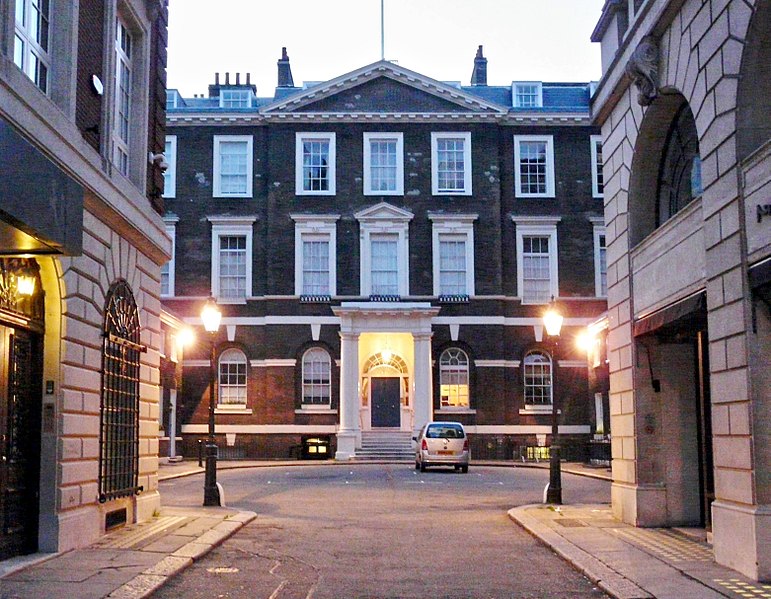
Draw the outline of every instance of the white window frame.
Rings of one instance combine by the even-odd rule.
[[[166,109],[173,108],[178,108],[179,104],[179,100],[180,96],[178,90],[174,89],[166,89]]]
[[[47,30],[48,34],[47,39],[43,40],[41,36],[36,36],[31,23],[32,12],[32,0],[16,0],[16,16],[21,10],[22,16],[22,22],[15,18],[13,58],[15,64],[44,94],[48,93],[50,87],[51,69],[51,57],[50,52],[52,32],[51,19],[51,4],[49,4],[47,15],[40,11],[41,17],[48,22]],[[40,69],[41,64],[45,69],[45,78],[41,80]],[[39,32],[39,25],[35,29]],[[31,60],[32,56],[36,60]]]
[[[522,198],[555,198],[555,174],[554,151],[553,135],[514,135],[514,159],[515,181],[515,197]],[[520,154],[520,142],[539,142],[546,143],[546,190],[542,193],[523,193],[521,190]]]
[[[318,346],[314,346],[305,351],[301,360],[301,409],[309,411],[329,410],[331,408],[332,394],[332,360],[328,351],[322,347]],[[328,401],[324,403],[306,403],[306,380],[305,376],[306,372],[306,358],[312,353],[320,353],[321,351],[325,354],[329,368],[327,372],[329,377],[325,382],[319,384],[327,388],[328,392]]]
[[[168,166],[164,174],[164,189],[162,197],[167,198],[176,198],[177,143],[177,135],[167,135],[165,140],[166,144],[164,151],[166,162]]]
[[[455,239],[464,239],[466,246],[466,295],[472,298],[475,294],[474,258],[474,235],[473,224],[478,218],[478,214],[468,214],[464,215],[454,214],[450,215],[446,214],[429,212],[428,217],[432,222],[433,287],[433,296],[441,297],[440,273],[440,244],[443,238],[451,237]]]
[[[541,302],[530,301],[523,297],[524,281],[523,253],[524,249],[523,238],[531,236],[549,237],[549,245],[550,293],[555,299],[559,297],[558,266],[558,249],[557,224],[562,217],[538,217],[513,215],[512,219],[516,226],[517,279],[517,293],[522,304],[547,304],[549,300]]]
[[[471,407],[470,363],[468,355],[465,351],[457,347],[451,347],[444,350],[440,356],[439,363],[439,379],[440,411],[468,411]],[[453,386],[458,387],[462,385],[457,382],[447,382],[445,386],[446,377],[459,372],[465,373],[466,401],[466,405],[451,405],[442,403],[442,387],[447,386]],[[444,364],[445,356],[451,352],[458,352],[465,357],[465,371],[459,367],[454,367]]]
[[[512,83],[512,103],[513,107],[526,109],[531,108],[539,108],[543,106],[542,82],[538,81],[516,81]],[[519,90],[525,86],[535,86],[537,89],[537,97],[535,106],[521,105],[519,98]]]
[[[520,414],[525,413],[552,413],[554,404],[554,368],[555,362],[554,357],[547,351],[540,349],[534,349],[527,352],[522,361],[522,370],[523,398],[524,410],[520,410]],[[549,373],[549,403],[528,403],[527,398],[527,371],[530,366],[528,363],[528,357],[536,354],[540,354],[548,359]]]
[[[296,132],[295,155],[295,195],[336,195],[336,133],[312,132]],[[303,186],[304,184],[303,167],[303,142],[309,140],[317,140],[329,142],[329,162],[327,169],[329,184],[327,190],[305,190]]]
[[[398,196],[404,194],[404,169],[403,146],[403,133],[399,132],[364,132],[363,137],[363,194],[366,196],[376,195],[377,196]],[[372,182],[371,169],[371,141],[396,141],[396,189],[385,191],[371,189]]]
[[[231,347],[226,349],[218,356],[217,365],[217,411],[242,411],[247,410],[248,398],[249,361],[243,351],[238,348]],[[222,370],[223,358],[227,358],[238,355],[239,360],[231,359],[224,362],[227,364],[243,364],[244,368],[244,381],[243,385],[236,384],[232,385],[224,385],[222,381]],[[222,401],[224,387],[243,388],[243,402],[228,402],[226,403]]]
[[[370,214],[373,209],[366,209],[354,215],[360,224],[360,253],[361,257],[360,272],[361,295],[366,296],[372,295],[372,285],[371,268],[372,264],[371,249],[372,236],[394,234],[397,238],[398,296],[404,297],[409,295],[409,223],[414,215],[406,210],[399,209],[383,204],[379,205],[372,208],[376,210],[381,207],[388,206],[388,213]]]
[[[590,137],[591,151],[591,161],[592,183],[592,196],[595,198],[604,198],[604,192],[599,190],[599,178],[602,174],[602,164],[598,163],[598,144],[600,148],[599,156],[603,156],[601,148],[602,148],[602,135],[593,135]],[[604,176],[603,178],[603,190],[604,190]]]
[[[337,269],[336,248],[336,222],[341,218],[338,214],[320,215],[290,214],[290,218],[295,221],[295,296],[309,295],[304,293],[303,286],[304,263],[303,242],[325,240],[329,242],[329,296],[335,296],[337,292],[336,287],[336,273]]]
[[[436,196],[448,195],[451,196],[468,196],[472,195],[472,165],[471,142],[471,132],[431,132],[431,154],[432,176],[432,194]],[[439,186],[438,159],[438,141],[441,139],[464,139],[464,190],[440,190]]]
[[[604,224],[604,219],[601,218],[591,219],[593,226],[594,267],[595,279],[595,295],[598,297],[607,297],[607,241],[606,230]],[[600,238],[604,236],[606,241],[605,250],[606,263],[605,266],[606,288],[603,293],[602,284],[602,262]]]
[[[168,215],[163,218],[164,221],[166,234],[171,238],[171,259],[167,262],[168,278],[169,283],[167,293],[160,292],[160,297],[174,297],[175,293],[175,264],[176,242],[176,225],[180,218],[175,215]]]
[[[213,135],[213,197],[236,197],[251,198],[253,193],[253,136],[249,135]],[[246,143],[247,172],[246,173],[246,188],[245,192],[239,193],[224,193],[221,188],[221,168],[220,151],[221,143],[234,142]]]
[[[212,225],[211,258],[211,292],[219,304],[244,304],[252,295],[253,227],[256,217],[242,217],[210,216],[206,218]],[[229,236],[246,236],[246,275],[245,298],[221,298],[219,284],[219,266],[220,238]]]
[[[114,72],[115,80],[113,126],[113,162],[117,168],[124,176],[129,177],[131,172],[131,150],[134,121],[133,109],[134,77],[134,63],[138,42],[135,36],[122,17],[118,15],[115,33],[115,63]],[[122,89],[126,90],[127,105],[125,107],[126,126],[125,137],[122,132],[121,114],[123,110],[121,106],[124,95]],[[121,46],[121,31],[125,31],[129,41],[129,53],[127,54]],[[124,73],[123,67],[128,71]]]
[[[250,89],[220,89],[219,102],[220,108],[228,109],[249,108],[253,106],[253,94]],[[232,98],[228,99],[225,98],[226,95],[237,95],[239,103],[245,101],[245,105],[239,106],[226,105],[235,101]]]

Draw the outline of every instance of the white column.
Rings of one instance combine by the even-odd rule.
[[[413,404],[414,408],[414,431],[418,431],[425,423],[431,421],[433,416],[432,362],[431,341],[432,333],[413,333],[414,349],[414,384],[415,388]]]
[[[339,410],[340,416],[340,423],[337,435],[337,448],[335,459],[340,460],[348,460],[355,456],[355,448],[359,425],[358,377],[359,373],[359,337],[358,333],[341,333],[341,361]]]

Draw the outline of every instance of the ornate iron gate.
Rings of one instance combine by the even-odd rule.
[[[139,449],[139,389],[140,353],[147,349],[140,344],[140,328],[138,310],[131,290],[126,281],[121,280],[113,284],[108,292],[104,326],[101,408],[99,491],[100,502],[136,494],[142,490],[138,483]]]

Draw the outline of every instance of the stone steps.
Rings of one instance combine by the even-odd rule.
[[[401,461],[408,462],[414,460],[413,443],[411,439],[412,435],[409,431],[389,430],[380,430],[376,431],[362,431],[362,447],[356,450],[356,461]]]

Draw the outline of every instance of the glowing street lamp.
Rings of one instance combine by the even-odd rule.
[[[210,368],[209,393],[208,436],[206,446],[205,479],[204,486],[204,506],[221,506],[221,500],[217,480],[217,448],[215,440],[215,367],[215,337],[219,329],[222,315],[213,297],[209,297],[201,312],[201,319],[205,329],[210,335]]]
[[[558,365],[557,354],[558,342],[563,321],[563,317],[557,308],[553,296],[549,307],[542,317],[543,323],[552,346],[552,435],[550,450],[550,479],[545,501],[550,504],[562,504],[560,451],[558,422],[559,404],[559,395],[557,385],[557,369]]]

